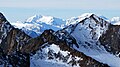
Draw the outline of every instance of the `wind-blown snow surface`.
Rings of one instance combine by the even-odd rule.
[[[24,32],[32,37],[36,37],[41,34],[44,30],[49,29],[53,29],[55,31],[59,30],[65,27],[66,21],[62,19],[57,18],[49,16],[46,16],[37,15],[33,16],[29,18],[24,22],[22,22],[10,23],[13,25],[17,28],[22,29],[24,31],[26,31]]]

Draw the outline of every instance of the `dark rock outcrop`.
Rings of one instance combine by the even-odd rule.
[[[4,63],[0,65],[3,65],[5,67],[12,65],[14,67],[20,67],[18,66],[22,67],[20,66],[29,67],[30,65],[30,61],[29,63],[30,57],[29,59],[29,54],[25,53],[22,53],[21,51],[27,42],[31,37],[26,34],[22,31],[18,29],[13,27],[6,19],[3,15],[4,14],[0,13],[0,42],[1,56],[0,54],[1,58],[0,58],[3,62]]]
[[[108,51],[111,53],[115,54],[119,54],[120,50],[120,26],[118,25],[111,25],[113,24],[109,25],[109,27],[105,34],[101,34],[103,35],[99,38],[100,42],[106,49]]]

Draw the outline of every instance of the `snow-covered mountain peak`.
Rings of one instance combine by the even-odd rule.
[[[89,16],[93,15],[93,13],[85,13],[77,17],[81,18],[85,17],[86,18],[91,17]]]
[[[37,22],[35,21],[42,17],[41,15],[40,15],[35,15],[31,17],[26,20],[26,22]]]
[[[111,23],[114,25],[120,25],[120,17],[114,17],[111,19]]]
[[[69,19],[67,19],[66,25],[75,24],[85,19],[85,18],[89,18],[91,15],[95,15],[92,13],[85,13],[77,17],[72,17]]]
[[[78,20],[79,22],[85,19],[85,18],[89,18],[91,16],[95,14],[92,13],[85,13],[77,17],[80,19]]]
[[[42,17],[36,20],[36,22],[45,22],[46,24],[50,24],[51,25],[54,19],[52,16],[42,16]]]
[[[35,15],[29,18],[24,22],[29,23],[43,23],[51,25],[58,25],[65,24],[65,20],[58,18],[53,17],[51,16],[39,15]]]
[[[66,25],[66,21],[62,19],[57,18],[50,16],[49,16],[35,15],[29,18],[24,22],[22,22],[10,23],[13,25],[17,28],[22,29],[24,32],[32,37],[36,37],[41,34],[44,30],[49,29],[54,29],[52,30],[56,31],[65,27]]]
[[[77,21],[79,20],[79,18],[73,22],[76,24],[73,24],[65,28],[65,30],[66,30],[76,39],[78,43],[83,45],[87,47],[88,46],[89,47],[91,43],[91,46],[95,45],[95,44],[98,40],[100,36],[104,33],[105,33],[105,32],[108,28],[109,23],[105,20],[101,18],[94,14],[90,14],[88,17],[88,15],[84,17],[85,18],[81,20],[80,18],[81,21]]]
[[[107,48],[111,48],[112,47],[112,49],[110,49],[114,51],[112,52],[116,52],[113,50],[115,49],[116,51],[119,50],[119,33],[120,28],[119,30],[120,27],[115,25],[111,25],[110,22],[106,21],[105,19],[98,16],[94,14],[90,15],[90,16],[86,18],[81,21],[77,22],[79,21],[76,22],[76,20],[80,19],[78,18],[76,19],[75,17],[74,20],[75,18],[74,23],[69,26],[63,29],[65,30],[69,33],[69,37],[70,35],[73,36],[76,40],[76,41],[79,46],[79,48],[78,48],[75,46],[73,46],[73,48],[79,51],[84,53],[89,56],[99,61],[104,62],[108,64],[112,67],[119,67],[119,64],[108,62],[112,60],[114,62],[119,62],[118,57],[116,57],[105,50],[110,50]],[[100,38],[104,40],[100,41]],[[119,18],[116,19],[119,21]],[[104,46],[101,45],[104,43]],[[108,46],[106,49],[106,45]],[[106,33],[108,34],[104,35]],[[103,35],[105,36],[103,37],[102,37]],[[110,44],[111,42],[112,44],[112,45]],[[108,45],[109,43],[110,45],[110,46]],[[117,44],[118,44],[117,47],[116,44]],[[112,46],[116,46],[116,47],[114,47]],[[115,61],[113,60],[114,58],[115,60]]]
[[[48,16],[40,15],[35,15],[31,17],[26,20],[26,22],[30,22],[34,23],[35,22],[41,23],[52,24],[50,23],[54,20],[52,16]]]

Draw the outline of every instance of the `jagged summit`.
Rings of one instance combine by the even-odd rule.
[[[93,13],[85,13],[77,17],[83,20],[86,18],[88,18],[93,15],[96,15]],[[80,22],[80,21],[79,20],[79,22]]]
[[[95,14],[92,13],[85,13],[77,17],[73,17],[69,19],[67,19],[66,24],[66,25],[75,24],[85,19],[90,17],[90,16]]]
[[[85,13],[77,17],[73,17],[69,19],[67,19],[66,25],[75,24],[80,23],[86,20],[90,19],[91,20],[92,19],[96,21],[97,23],[101,23],[102,21],[102,20],[106,22],[109,22],[108,19],[106,19],[102,17],[95,15],[97,14],[91,13]],[[87,21],[86,23],[88,23]]]

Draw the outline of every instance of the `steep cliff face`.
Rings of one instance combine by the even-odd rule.
[[[120,44],[119,46],[120,42],[120,26],[118,25],[110,25],[108,29],[105,34],[102,34],[102,35],[99,40],[100,40],[100,42],[106,49],[108,51],[111,53],[115,54],[115,55],[119,56],[120,50]]]
[[[3,60],[3,63],[0,64],[6,67],[10,65],[14,66],[12,67],[21,66],[29,66],[30,62],[29,64],[29,54],[23,53],[21,51],[25,45],[25,44],[31,37],[25,34],[25,33],[18,29],[13,27],[6,19],[3,15],[4,14],[0,13],[0,41],[1,55],[2,58],[0,59]]]
[[[70,36],[68,32],[64,32],[64,30],[58,31],[59,32],[55,32],[52,30],[48,30],[44,31],[41,35],[35,38],[32,38],[26,34],[22,31],[18,29],[13,27],[5,18],[1,12],[0,14],[0,65],[5,67],[9,66],[16,67],[30,67],[30,61],[32,61],[34,63],[31,58],[35,59],[34,58],[35,55],[36,57],[36,52],[40,53],[37,55],[41,55],[39,58],[43,58],[43,57],[47,60],[51,60],[50,59],[54,61],[55,60],[56,62],[61,61],[64,63],[68,64],[70,66],[93,67],[93,66],[98,67],[108,67],[108,65],[102,63],[95,60],[90,57],[87,56],[83,53],[76,50],[70,47],[77,46],[75,47],[79,48],[78,44],[76,42],[75,38],[71,36]],[[58,52],[54,52],[57,51],[56,48],[59,49]],[[65,35],[62,35],[62,31],[64,33]],[[44,50],[49,50],[46,52],[44,52]],[[55,48],[50,48],[54,46]],[[67,37],[64,36],[67,35]],[[44,55],[45,54],[45,56],[42,56]],[[38,59],[41,60],[43,59]],[[41,53],[45,53],[43,54]]]
[[[1,19],[1,20],[0,24],[1,22],[0,27],[0,47],[3,49],[4,53],[10,55],[10,54],[15,52],[16,51],[21,51],[21,50],[25,44],[26,41],[27,43],[27,39],[28,41],[31,37],[25,34],[25,33],[18,29],[13,27],[5,18],[1,13],[0,15],[2,16],[0,17],[4,19]]]

